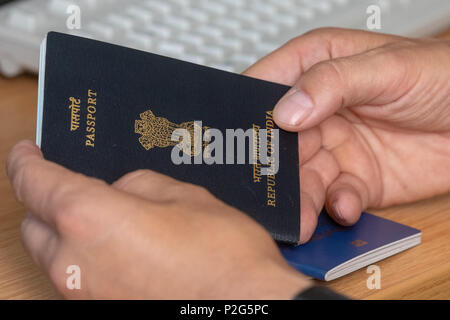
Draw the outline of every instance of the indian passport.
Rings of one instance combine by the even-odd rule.
[[[296,244],[300,236],[299,152],[297,134],[280,130],[273,121],[272,109],[289,88],[285,86],[210,68],[150,53],[51,31],[41,45],[37,126],[37,143],[41,148],[45,158],[74,171],[112,183],[125,174],[138,169],[150,169],[186,182],[203,186],[221,200],[243,211],[265,227],[277,241]]]

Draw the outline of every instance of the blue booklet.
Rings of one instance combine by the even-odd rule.
[[[317,279],[328,281],[333,280],[417,245],[421,243],[421,231],[368,213],[362,213],[360,220],[352,227],[344,227],[336,224],[324,210],[319,217],[318,227],[310,241],[304,245],[294,246],[283,245],[279,247],[283,255],[287,260],[289,264],[303,273]]]

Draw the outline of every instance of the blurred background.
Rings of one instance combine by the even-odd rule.
[[[0,34],[0,73],[11,78],[25,70],[38,72],[39,45],[49,30],[59,31],[127,46],[229,71],[240,72],[260,58],[278,47],[291,38],[318,27],[331,26],[363,29],[416,37],[431,35],[450,26],[450,0],[444,0],[169,0],[0,0]]]

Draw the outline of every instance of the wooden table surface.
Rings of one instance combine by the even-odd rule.
[[[374,212],[378,215],[422,230],[422,244],[416,247],[376,263],[381,268],[381,289],[369,290],[365,284],[370,275],[363,269],[331,282],[326,285],[340,292],[359,299],[450,299],[450,194],[412,204],[381,210]],[[14,197],[4,170],[7,155],[12,146],[21,139],[34,139],[37,92],[37,77],[28,75],[10,79],[0,78],[0,250],[0,299],[52,299],[59,298],[49,282],[39,269],[35,266],[24,250],[20,241],[20,226],[24,213],[24,208]],[[450,38],[450,30],[440,36]]]

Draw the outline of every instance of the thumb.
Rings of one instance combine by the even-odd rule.
[[[405,93],[401,88],[408,88],[407,82],[410,75],[406,76],[406,70],[412,69],[405,65],[409,63],[402,52],[392,52],[384,47],[380,47],[362,54],[320,62],[301,75],[299,80],[295,84],[278,103],[274,110],[274,119],[281,128],[290,131],[299,131],[314,127],[341,109],[354,106],[381,105],[397,100]]]

